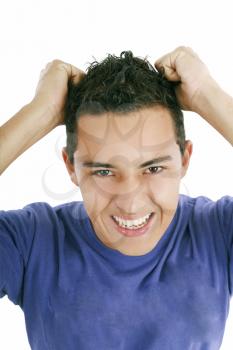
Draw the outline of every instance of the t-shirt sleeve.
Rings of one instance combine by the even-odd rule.
[[[229,275],[231,292],[233,293],[233,197],[229,196],[225,196],[223,197],[217,201],[217,207],[218,219],[220,223],[221,230],[223,235],[226,246],[227,252],[228,252],[229,270]]]
[[[22,209],[5,211],[0,211],[0,297],[7,295],[10,300],[14,303],[20,305],[22,300],[23,286],[24,276],[27,264],[30,257],[30,253],[35,233],[35,216],[33,210],[30,206],[27,206]]]

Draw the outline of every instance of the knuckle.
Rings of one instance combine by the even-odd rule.
[[[46,68],[48,68],[60,65],[60,64],[64,64],[64,62],[58,59],[53,59],[53,60],[47,63]]]
[[[53,59],[51,63],[53,64],[57,64],[64,63],[64,62],[58,59]]]
[[[60,66],[60,65],[64,65],[65,63],[62,61],[58,59],[54,59],[51,61],[47,62],[47,63],[41,71],[40,74],[44,74],[52,69],[53,69]]]
[[[189,53],[193,54],[194,52],[192,48],[188,46],[179,46],[176,50],[183,53]]]
[[[187,51],[187,47],[182,45],[180,46],[178,46],[176,50],[181,51]]]

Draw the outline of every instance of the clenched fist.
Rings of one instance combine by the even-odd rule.
[[[57,121],[57,125],[63,124],[64,118],[64,110],[65,102],[68,90],[68,80],[72,78],[74,83],[78,83],[86,74],[80,69],[72,65],[57,59],[47,64],[45,68],[41,71],[39,80],[34,98],[34,100],[45,106],[52,113],[55,120]]]
[[[190,47],[180,46],[173,51],[163,56],[157,60],[154,64],[156,68],[160,71],[164,70],[165,77],[171,81],[180,81],[180,84],[176,88],[176,93],[177,97],[182,109],[197,112],[198,108],[198,98],[202,92],[211,85],[214,81],[209,72],[206,66],[199,57]]]

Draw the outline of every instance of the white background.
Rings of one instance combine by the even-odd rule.
[[[69,62],[84,70],[90,61],[103,59],[109,52],[119,55],[121,51],[131,49],[136,56],[147,57],[152,63],[159,57],[181,45],[192,47],[206,64],[214,77],[227,92],[233,96],[233,52],[232,39],[233,27],[231,1],[172,1],[165,0],[143,1],[111,0],[93,1],[39,1],[28,0],[15,1],[9,0],[0,6],[0,99],[0,124],[2,124],[33,98],[40,72],[48,62],[55,58]],[[60,151],[65,142],[65,128],[60,126],[22,155],[7,169],[0,179],[0,209],[18,209],[31,202],[44,201],[54,205],[67,201],[81,199],[79,192],[75,190],[69,179],[60,157]],[[231,145],[199,116],[193,113],[185,112],[186,136],[194,142],[194,151],[189,171],[184,179],[181,191],[192,196],[203,195],[216,199],[227,194],[233,196],[232,178],[233,174],[233,154]],[[0,300],[0,349],[9,350],[29,350],[22,311],[5,297]],[[233,305],[227,323],[222,350],[233,350]],[[44,175],[48,187],[54,194],[50,194],[43,188],[42,181]]]

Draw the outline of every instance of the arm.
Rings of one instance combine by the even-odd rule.
[[[204,90],[196,98],[197,103],[195,111],[200,115],[210,124],[233,146],[233,98],[220,88],[217,83],[213,82],[209,85],[210,86],[206,85]]]
[[[220,133],[233,146],[233,98],[224,91],[220,87],[210,74],[207,68],[197,55],[191,48],[181,46],[157,60],[154,64],[159,71],[163,66],[166,79],[173,81],[180,81],[180,83],[176,90],[177,97],[182,109],[192,111],[197,113],[202,117]]]
[[[53,129],[57,124],[55,119],[48,108],[47,111],[44,106],[40,104],[35,101],[33,101],[25,106],[0,128],[0,176],[6,168],[21,154],[27,149]]]
[[[67,91],[67,84],[69,79],[73,78],[76,83],[86,74],[79,69],[71,65],[59,60],[55,60],[46,65],[46,69],[42,70],[39,82],[37,87],[35,96],[31,102],[25,106],[8,121],[0,127],[0,174],[22,153],[57,126],[62,124],[64,119],[64,108]]]

